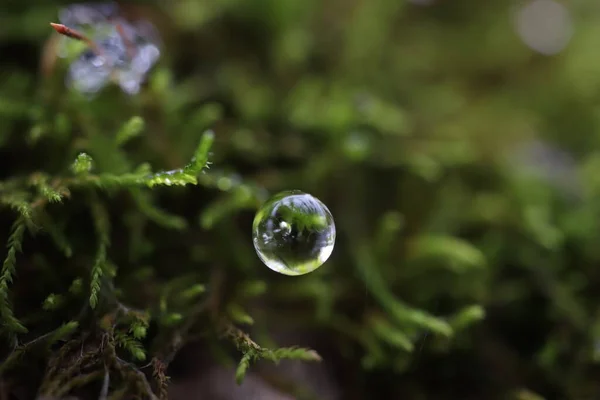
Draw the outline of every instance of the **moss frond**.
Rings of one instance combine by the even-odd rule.
[[[283,348],[279,348],[266,353],[264,357],[270,359],[275,362],[286,359],[292,360],[311,361],[313,362],[316,361],[320,362],[322,359],[320,355],[315,351],[311,349],[302,348],[298,347],[287,347]]]
[[[402,325],[406,324],[427,329],[437,334],[447,337],[453,336],[454,332],[451,326],[444,319],[431,315],[423,310],[412,307],[404,303],[395,297],[390,291],[386,283],[380,274],[378,268],[373,267],[374,263],[371,253],[364,246],[356,248],[357,265],[359,273],[361,274],[370,293],[378,300],[381,305],[388,312],[389,316]]]
[[[7,206],[12,209],[18,212],[23,218],[27,219],[31,219],[33,215],[33,209],[31,205],[31,196],[28,192],[16,190],[6,194],[0,194],[0,204]]]
[[[144,129],[145,125],[143,118],[139,116],[134,116],[124,124],[121,128],[117,133],[115,138],[115,142],[117,146],[122,146],[134,138],[140,135]]]
[[[250,366],[252,359],[252,354],[249,352],[244,354],[240,360],[235,372],[236,381],[238,385],[242,383]]]
[[[110,243],[110,223],[108,215],[105,209],[98,201],[93,201],[92,211],[96,234],[98,237],[98,247],[93,266],[91,270],[90,289],[90,294],[89,301],[90,305],[94,310],[98,303],[98,298],[101,288],[103,276],[106,274],[107,262],[107,250]]]
[[[123,348],[129,352],[133,358],[139,361],[144,361],[146,358],[146,353],[142,345],[137,339],[125,332],[119,332],[115,332],[115,341],[119,347]]]
[[[415,349],[411,338],[384,318],[380,317],[373,317],[371,320],[371,326],[375,334],[384,341],[393,346],[401,349],[407,352],[411,352]]]
[[[168,213],[152,204],[150,196],[137,189],[130,189],[131,194],[138,207],[139,211],[151,221],[164,228],[178,230],[184,230],[188,225],[186,220],[181,217],[174,215]]]
[[[80,153],[75,160],[71,166],[72,172],[77,175],[83,175],[88,173],[92,170],[93,164],[93,160],[91,156],[86,153]]]
[[[315,351],[311,349],[296,347],[287,347],[275,349],[264,348],[252,340],[248,335],[232,324],[227,322],[223,322],[224,335],[235,344],[238,350],[242,353],[242,357],[239,362],[236,371],[236,380],[238,384],[242,383],[249,368],[252,362],[262,359],[269,360],[276,363],[283,359],[307,361],[312,362],[318,362],[322,361],[321,356]]]
[[[43,232],[47,234],[52,240],[58,249],[61,250],[65,257],[69,258],[72,256],[73,252],[72,248],[67,237],[64,232],[61,226],[59,226],[57,221],[55,221],[51,215],[45,212],[39,212],[37,218],[41,225]]]
[[[99,295],[101,288],[101,281],[104,274],[104,270],[106,263],[106,244],[100,243],[98,249],[94,263],[94,264],[91,270],[90,289],[89,303],[92,309],[96,308],[99,300]]]
[[[193,157],[191,161],[183,170],[188,174],[194,176],[198,174],[209,165],[209,153],[214,141],[215,135],[213,131],[209,130],[204,133],[196,149]]]
[[[250,325],[254,324],[254,319],[244,310],[243,310],[241,306],[235,303],[231,303],[227,308],[227,313],[230,318],[235,322],[242,324]]]
[[[147,321],[139,319],[131,323],[129,332],[132,334],[135,339],[140,340],[146,337],[147,333],[148,325],[149,327],[148,321]]]
[[[42,308],[47,311],[53,311],[59,308],[64,304],[66,299],[63,295],[51,293],[44,301],[42,305]]]
[[[64,341],[78,329],[79,323],[75,321],[71,321],[64,324],[52,331],[45,334],[41,335],[29,342],[18,346],[11,352],[7,358],[0,363],[0,375],[4,372],[12,368],[30,351],[37,347],[44,346],[46,352],[54,344],[59,341]]]
[[[65,194],[65,188],[57,189],[53,187],[49,182],[50,178],[46,175],[41,173],[37,173],[32,176],[30,180],[32,185],[36,188],[40,196],[45,199],[50,203],[58,203],[62,201]]]
[[[26,227],[26,220],[22,217],[15,221],[12,228],[12,232],[9,238],[7,246],[8,252],[0,272],[0,316],[2,320],[2,331],[10,336],[14,334],[27,332],[27,328],[15,317],[9,301],[9,293],[8,289],[13,280],[13,278],[16,273],[16,254],[22,252],[22,244]]]

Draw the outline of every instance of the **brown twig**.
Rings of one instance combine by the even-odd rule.
[[[67,37],[77,40],[85,42],[98,56],[102,55],[100,48],[96,44],[96,43],[82,33],[74,29],[68,27],[62,24],[50,23],[51,27],[58,33]]]
[[[89,367],[90,363],[97,363],[97,354],[92,352],[86,354],[81,358],[72,361],[72,364],[67,368],[59,370],[52,376],[48,376],[49,382],[45,387],[41,394],[49,396],[56,396],[57,394],[66,395],[68,391],[64,391],[65,385],[69,385],[69,390],[74,389],[78,385],[82,385],[94,381],[102,375],[100,374],[89,375],[86,379],[73,382],[75,378],[82,375],[81,370],[85,367]],[[99,373],[103,371],[98,370],[94,373]]]
[[[151,400],[158,400],[158,397],[154,393],[150,384],[145,374],[136,367],[136,366],[121,359],[117,355],[113,338],[109,337],[106,344],[105,353],[106,361],[125,378],[125,377],[130,376],[139,389]]]
[[[83,386],[97,380],[103,376],[103,371],[99,370],[86,374],[83,374],[71,377],[71,379],[63,383],[58,389],[54,395],[58,398],[62,398],[70,392],[74,388]]]
[[[258,351],[262,350],[262,347],[252,340],[249,335],[240,329],[228,320],[223,318],[219,323],[219,327],[223,336],[229,338],[235,345],[240,351],[244,348],[251,349]]]
[[[159,397],[160,400],[166,400],[168,397],[168,386],[170,379],[166,374],[167,367],[162,361],[155,357],[154,357],[151,362],[153,368],[153,372],[152,374],[156,382],[158,387]]]

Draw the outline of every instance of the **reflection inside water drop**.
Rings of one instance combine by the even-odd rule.
[[[336,230],[332,215],[326,206],[318,199],[308,194],[298,191],[285,191],[276,195],[266,202],[256,214],[253,225],[253,238],[254,246],[259,257],[267,267],[277,272],[287,275],[301,275],[313,271],[325,263],[332,253],[336,236]]]

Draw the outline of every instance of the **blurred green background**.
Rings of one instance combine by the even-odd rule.
[[[67,2],[6,1],[0,14],[0,179],[4,181],[42,171],[50,176],[63,174],[81,150],[92,155],[97,173],[123,174],[148,161],[156,171],[183,167],[206,129],[215,131],[209,170],[199,178],[199,186],[158,188],[139,198],[117,191],[104,200],[112,222],[110,258],[119,267],[114,283],[122,303],[141,308],[153,308],[160,286],[178,277],[205,284],[210,293],[215,274],[221,278],[219,312],[240,323],[262,346],[307,345],[324,357],[318,367],[296,361],[250,368],[251,380],[224,396],[216,386],[235,387],[234,378],[213,379],[207,387],[184,388],[188,381],[206,381],[218,364],[231,373],[240,354],[222,355],[223,343],[199,340],[172,364],[173,398],[318,399],[600,399],[600,273],[600,77],[600,3],[592,0],[475,1],[471,0],[176,0],[123,4],[128,17],[152,21],[162,36],[161,56],[138,95],[128,95],[112,84],[90,99],[65,86],[66,61],[55,57],[58,35],[49,28]],[[88,279],[97,240],[88,216],[89,197],[73,193],[69,199],[46,210],[73,242],[73,257],[65,258],[45,237],[25,238],[10,296],[17,315],[29,328],[29,339],[76,317],[82,303],[40,316],[39,308],[50,293],[65,293],[74,277]],[[251,223],[258,206],[271,194],[292,188],[313,194],[330,208],[338,228],[336,246],[330,260],[316,272],[300,277],[280,276],[261,264],[252,247]],[[34,398],[16,391],[26,375],[38,383],[46,367],[39,361],[1,379],[15,399]],[[144,131],[120,149],[112,139],[133,116],[144,118]],[[0,209],[0,239],[6,243],[15,214],[6,200]],[[176,217],[153,214],[150,202]]]

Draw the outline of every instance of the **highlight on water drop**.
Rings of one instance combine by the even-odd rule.
[[[278,193],[266,202],[262,206],[257,212],[253,224],[253,241],[256,252],[263,263],[272,270],[290,276],[302,275],[314,271],[326,262],[332,253],[336,237],[336,230],[333,216],[327,207],[318,199],[309,194],[296,190],[291,190]]]

